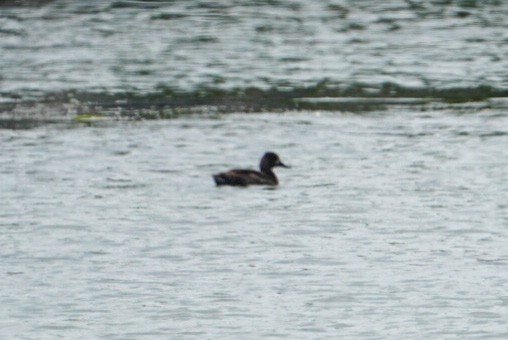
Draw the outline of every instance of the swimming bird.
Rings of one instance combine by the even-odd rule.
[[[278,155],[272,152],[266,152],[261,159],[259,167],[260,167],[260,171],[241,169],[235,169],[225,172],[213,175],[213,178],[217,186],[225,185],[236,186],[261,185],[269,185],[274,186],[278,185],[278,180],[275,174],[271,169],[278,166],[288,168],[290,167],[282,163]]]

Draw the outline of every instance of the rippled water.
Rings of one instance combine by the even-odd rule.
[[[369,1],[267,1],[261,0],[212,2],[194,1],[80,1],[58,0],[39,7],[2,7],[0,13],[0,99],[25,98],[50,92],[76,90],[149,92],[161,85],[183,91],[195,91],[204,87],[235,88],[279,86],[292,88],[315,84],[326,78],[340,86],[360,82],[374,86],[386,82],[407,86],[438,88],[488,85],[498,88],[508,88],[507,68],[508,42],[508,3],[504,1]]]
[[[12,0],[0,2],[0,309],[0,339],[94,338],[105,339],[191,339],[458,338],[463,339],[508,338],[508,204],[507,26],[508,2],[495,0],[407,1],[262,1],[129,1]],[[276,151],[291,168],[277,170],[281,184],[278,188],[215,188],[210,174],[234,167],[255,167],[266,150]]]
[[[164,121],[115,123],[87,126],[49,126],[28,130],[3,130],[0,134],[0,229],[0,336],[5,339],[74,338],[129,339],[193,338],[286,338],[297,339],[350,338],[506,338],[508,334],[508,206],[508,117],[505,111],[485,110],[469,114],[441,111],[391,111],[363,115],[311,112],[276,114],[227,115],[204,119],[199,116]],[[280,188],[215,188],[210,174],[233,167],[255,167],[264,150],[275,150],[292,169],[279,169]]]

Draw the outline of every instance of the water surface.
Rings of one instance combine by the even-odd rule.
[[[107,122],[99,125],[45,126],[28,130],[3,130],[0,136],[0,193],[2,205],[0,212],[0,304],[0,335],[4,338],[62,338],[141,339],[180,338],[274,338],[319,339],[333,337],[377,339],[384,338],[507,338],[508,300],[508,212],[507,116],[505,111],[484,110],[459,116],[456,112],[391,110],[362,115],[317,112],[218,115],[214,120],[197,117],[145,122]],[[280,188],[215,188],[210,174],[233,167],[255,167],[264,150],[275,150],[292,169],[279,169]]]
[[[3,1],[0,5],[0,285],[0,339],[96,338],[101,339],[308,339],[343,338],[362,339],[415,338],[508,339],[508,200],[507,1],[270,1],[258,0],[211,3],[196,1]],[[292,169],[278,169],[279,188],[215,188],[212,173],[239,167],[256,167],[263,152],[275,150]]]
[[[360,83],[376,88],[385,82],[402,86],[438,89],[454,87],[467,88],[483,85],[507,89],[507,27],[508,3],[501,1],[433,1],[428,3],[413,1],[317,1],[229,1],[213,4],[197,1],[123,1],[107,2],[94,0],[85,2],[58,0],[36,7],[2,7],[0,14],[0,51],[1,55],[0,100],[36,98],[48,93],[75,91],[151,93],[161,86],[177,91],[196,92],[208,89],[255,88],[265,89],[274,86],[285,89],[302,88],[327,80],[337,87]]]

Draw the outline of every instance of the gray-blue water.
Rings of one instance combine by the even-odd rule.
[[[344,338],[423,338],[500,339],[508,337],[508,194],[508,114],[488,111],[458,116],[455,112],[389,112],[363,116],[313,112],[278,114],[226,115],[211,119],[196,117],[166,121],[122,123],[94,127],[46,128],[1,132],[0,192],[2,204],[0,216],[0,335],[5,339],[76,338],[124,339],[199,338],[280,338],[303,339]],[[293,168],[277,170],[281,184],[278,189],[248,188],[215,188],[210,174],[233,167],[255,167],[264,150],[274,150]]]
[[[500,96],[507,95],[507,1],[258,1],[39,1],[42,6],[18,6],[34,1],[0,1],[0,332],[0,339],[493,339],[508,339],[508,101]],[[266,150],[276,151],[292,169],[277,169],[280,187],[216,188],[211,174],[238,167],[255,168]],[[178,119],[142,121],[116,119],[129,104],[133,118],[163,118],[162,104],[181,115]]]
[[[77,90],[149,92],[161,85],[176,89],[194,91],[202,87],[237,88],[274,86],[294,88],[315,84],[326,78],[339,86],[360,82],[374,86],[386,82],[407,86],[438,88],[488,85],[498,88],[508,88],[507,68],[508,42],[508,2],[495,0],[406,1],[398,0],[383,1],[365,0],[361,1],[245,0],[215,2],[193,1],[84,1],[56,0],[43,7],[0,7],[0,99],[22,98],[49,92]]]

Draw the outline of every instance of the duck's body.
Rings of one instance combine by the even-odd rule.
[[[225,185],[236,186],[261,185],[267,185],[274,186],[278,185],[278,180],[272,168],[277,166],[288,167],[281,162],[277,154],[270,152],[265,153],[260,162],[260,171],[241,169],[234,169],[227,172],[220,173],[213,175],[214,180],[217,186]]]
[[[224,185],[237,186],[260,185],[271,185],[273,186],[278,185],[278,180],[274,173],[270,174],[266,174],[258,171],[253,170],[239,169],[234,169],[227,172],[220,173],[213,175],[214,180],[217,186]]]

